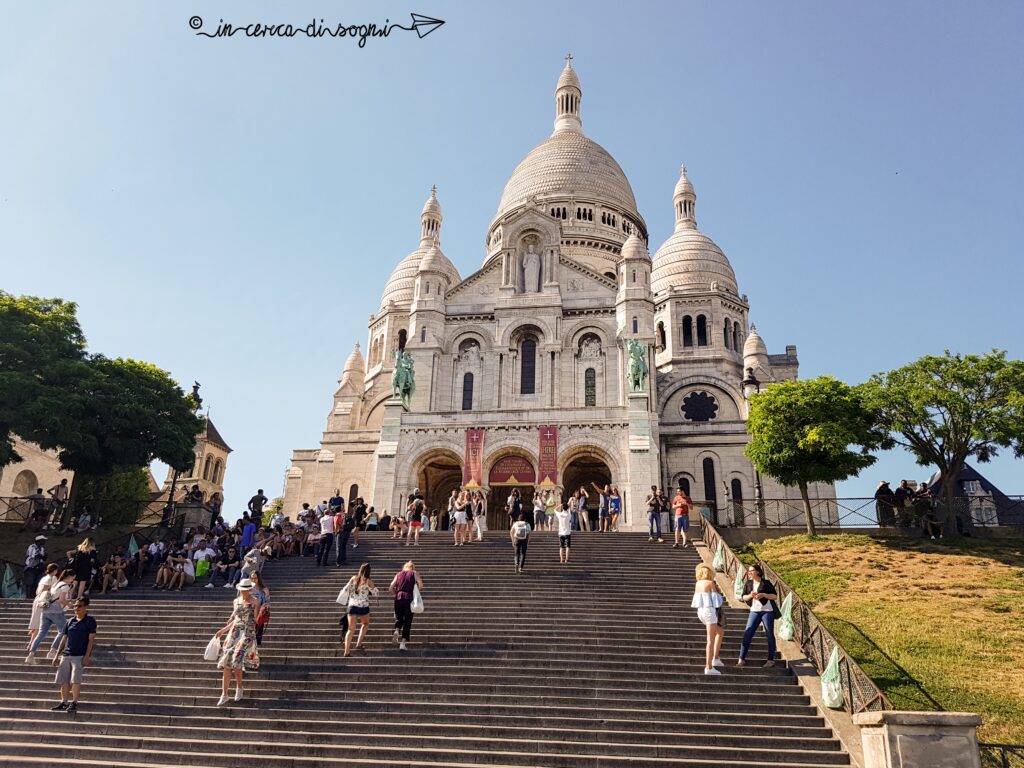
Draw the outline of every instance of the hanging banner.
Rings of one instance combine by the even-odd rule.
[[[556,487],[558,480],[558,468],[557,457],[558,427],[542,426],[539,430],[539,443],[537,476],[539,480],[539,487],[546,488]]]
[[[492,467],[489,474],[489,486],[502,485],[534,485],[536,481],[536,475],[532,464],[527,458],[516,455],[510,455],[499,459]]]
[[[482,471],[482,460],[484,436],[484,429],[478,428],[471,428],[466,430],[466,437],[465,460],[463,466],[463,478],[462,483],[465,488],[475,489],[481,487]]]

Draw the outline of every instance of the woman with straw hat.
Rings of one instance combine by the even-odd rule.
[[[259,668],[259,659],[256,640],[257,636],[256,618],[257,602],[252,593],[254,582],[246,577],[237,584],[238,595],[233,602],[232,614],[228,623],[216,633],[216,637],[223,637],[221,653],[217,665],[222,671],[222,694],[217,704],[221,706],[229,702],[228,691],[231,679],[234,678],[236,686],[234,701],[239,701],[243,698],[242,679],[244,669],[254,670]]]

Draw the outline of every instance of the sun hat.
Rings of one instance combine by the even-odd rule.
[[[253,589],[256,585],[248,578],[243,578],[236,586],[237,591],[249,591]]]
[[[46,541],[47,539],[48,538],[44,535],[37,535],[39,536],[35,537],[34,541]]]

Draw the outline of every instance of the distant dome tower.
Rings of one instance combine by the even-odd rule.
[[[579,78],[571,65],[572,56],[570,52],[566,57],[566,64],[558,80],[555,91],[556,105],[556,116],[554,124],[554,131],[569,130],[582,132],[582,122],[580,116],[580,106],[582,94]]]

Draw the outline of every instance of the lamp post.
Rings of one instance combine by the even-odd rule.
[[[760,475],[756,465],[752,464],[755,475],[755,505],[757,513],[758,523],[759,527],[766,527],[767,523],[765,513],[762,484]],[[744,395],[748,402],[748,408],[750,398],[755,394],[760,392],[760,383],[754,374],[753,367],[746,367],[746,377],[741,382],[743,387]]]

